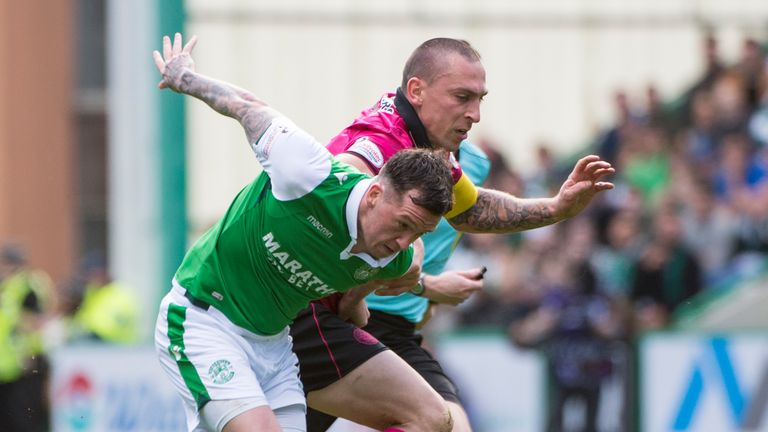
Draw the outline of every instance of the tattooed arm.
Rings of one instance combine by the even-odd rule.
[[[481,233],[503,233],[520,231],[549,225],[559,221],[554,215],[554,210],[551,199],[521,199],[510,194],[490,189],[478,188],[478,197],[475,205],[463,213],[449,220],[452,226],[459,231]]]
[[[614,168],[607,162],[594,155],[590,155],[579,160],[555,197],[532,199],[519,198],[507,193],[478,187],[479,195],[474,206],[448,221],[458,230],[466,232],[487,233],[505,233],[521,231],[549,225],[571,217],[582,211],[599,192],[614,188],[613,184],[601,179],[615,172]]]
[[[162,79],[159,84],[159,88],[169,88],[179,93],[190,95],[203,101],[220,114],[233,118],[241,123],[245,131],[249,143],[255,142],[269,126],[272,119],[279,114],[248,91],[224,82],[213,79],[195,72],[191,52],[197,41],[197,37],[192,37],[182,49],[182,37],[177,32],[172,45],[169,36],[163,36],[163,55],[154,50],[153,55],[157,68],[162,75]]]

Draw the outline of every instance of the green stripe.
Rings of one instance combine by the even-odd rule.
[[[186,307],[170,304],[168,308],[168,335],[170,342],[168,349],[170,355],[174,357],[178,366],[182,377],[187,387],[193,396],[197,404],[198,411],[211,399],[202,381],[195,368],[189,360],[185,353],[184,337],[184,322],[186,318]]]

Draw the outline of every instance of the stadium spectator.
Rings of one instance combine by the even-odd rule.
[[[746,37],[742,43],[742,49],[741,56],[734,69],[741,79],[744,84],[744,92],[748,111],[754,111],[760,103],[762,86],[762,77],[765,58],[760,45],[754,38]]]
[[[749,124],[749,132],[752,140],[764,149],[768,148],[768,58],[763,62],[761,93],[758,104],[750,117]]]
[[[111,277],[106,260],[103,254],[95,252],[86,256],[79,273],[68,289],[72,291],[69,296],[78,298],[68,308],[71,315],[69,340],[86,339],[109,343],[128,344],[137,342],[138,333],[138,320],[139,308],[138,301],[132,291]]]
[[[666,189],[670,183],[670,163],[669,144],[664,133],[659,128],[643,128],[637,135],[635,140],[629,145],[622,149],[621,162],[622,170],[619,174],[628,186],[640,192],[647,207],[655,207],[663,196]]]
[[[584,407],[584,423],[575,430],[596,431],[601,385],[612,371],[610,341],[620,336],[620,321],[613,313],[609,301],[596,291],[596,280],[589,264],[584,255],[588,250],[591,235],[589,225],[574,221],[566,237],[574,242],[566,241],[566,248],[550,254],[551,260],[541,268],[540,288],[544,293],[540,306],[526,318],[510,326],[510,334],[515,342],[523,346],[540,346],[547,358],[552,387],[550,398],[547,430],[553,432],[565,430],[573,430],[575,425],[563,425],[565,403],[572,399],[581,399]]]
[[[641,215],[634,211],[625,209],[607,209],[598,221],[600,225],[599,240],[592,255],[593,266],[596,270],[596,277],[599,290],[610,297],[621,297],[628,298],[632,271],[632,266],[637,256],[640,246],[639,242],[641,238]]]
[[[24,250],[19,245],[5,245],[0,252],[0,423],[2,430],[12,432],[43,432],[49,429],[49,410],[47,398],[47,380],[49,372],[48,359],[46,355],[42,331],[54,307],[54,300],[51,280],[45,271],[29,266]]]
[[[719,55],[718,48],[718,41],[713,33],[708,33],[703,37],[702,49],[704,68],[702,75],[696,79],[684,96],[685,100],[682,113],[685,120],[684,124],[689,124],[690,120],[691,104],[693,96],[703,90],[706,91],[710,90],[717,79],[725,72],[726,68]]]
[[[653,216],[651,237],[649,243],[643,247],[636,265],[630,295],[635,305],[635,324],[639,330],[656,329],[666,326],[670,316],[678,306],[701,290],[702,286],[701,268],[696,258],[688,248],[683,244],[681,223],[676,211],[668,207],[661,207]]]
[[[616,166],[621,173],[620,157],[626,145],[634,140],[642,119],[632,111],[627,93],[623,90],[619,90],[615,92],[613,99],[616,119],[615,124],[598,138],[597,150],[599,155],[605,160]]]
[[[692,251],[701,265],[705,285],[717,284],[725,278],[729,263],[734,253],[735,248],[737,223],[736,219],[723,203],[717,201],[711,182],[704,180],[695,181],[688,195],[681,200],[682,207],[680,217],[683,230],[683,240],[688,249]]]

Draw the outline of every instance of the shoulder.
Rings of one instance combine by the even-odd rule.
[[[413,148],[413,143],[402,119],[394,106],[393,94],[385,94],[376,104],[364,112],[353,123],[332,139],[328,146],[329,151],[334,154],[349,152],[361,157],[371,168],[374,172],[378,172],[386,161],[401,149]]]
[[[488,161],[488,157],[486,153],[478,146],[469,141],[464,140],[466,141],[462,141],[460,145],[461,157],[462,163],[467,157],[467,159]]]
[[[278,199],[284,201],[298,198],[310,192],[317,186],[331,173],[332,155],[316,139],[285,118],[277,118],[262,136],[251,146],[264,170],[271,179],[273,195]]]
[[[460,146],[460,161],[462,169],[470,176],[474,183],[478,184],[483,183],[489,174],[491,166],[490,160],[487,155],[482,149],[468,141],[463,141]]]

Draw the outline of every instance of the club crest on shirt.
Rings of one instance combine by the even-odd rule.
[[[384,157],[379,147],[367,137],[361,137],[354,142],[348,149],[347,151],[356,153],[368,161],[371,165],[377,169],[381,169],[384,163]]]
[[[213,362],[209,368],[208,372],[210,377],[214,383],[219,384],[223,384],[231,380],[235,373],[233,369],[232,364],[228,360],[223,359]]]
[[[354,278],[357,280],[366,280],[370,278],[377,273],[380,269],[371,267],[367,265],[363,265],[357,269],[354,273]]]
[[[374,345],[378,343],[378,339],[366,331],[359,328],[354,328],[353,333],[353,338],[359,343],[365,345]]]
[[[393,97],[384,96],[380,101],[378,107],[378,111],[383,112],[393,115],[395,106]]]

